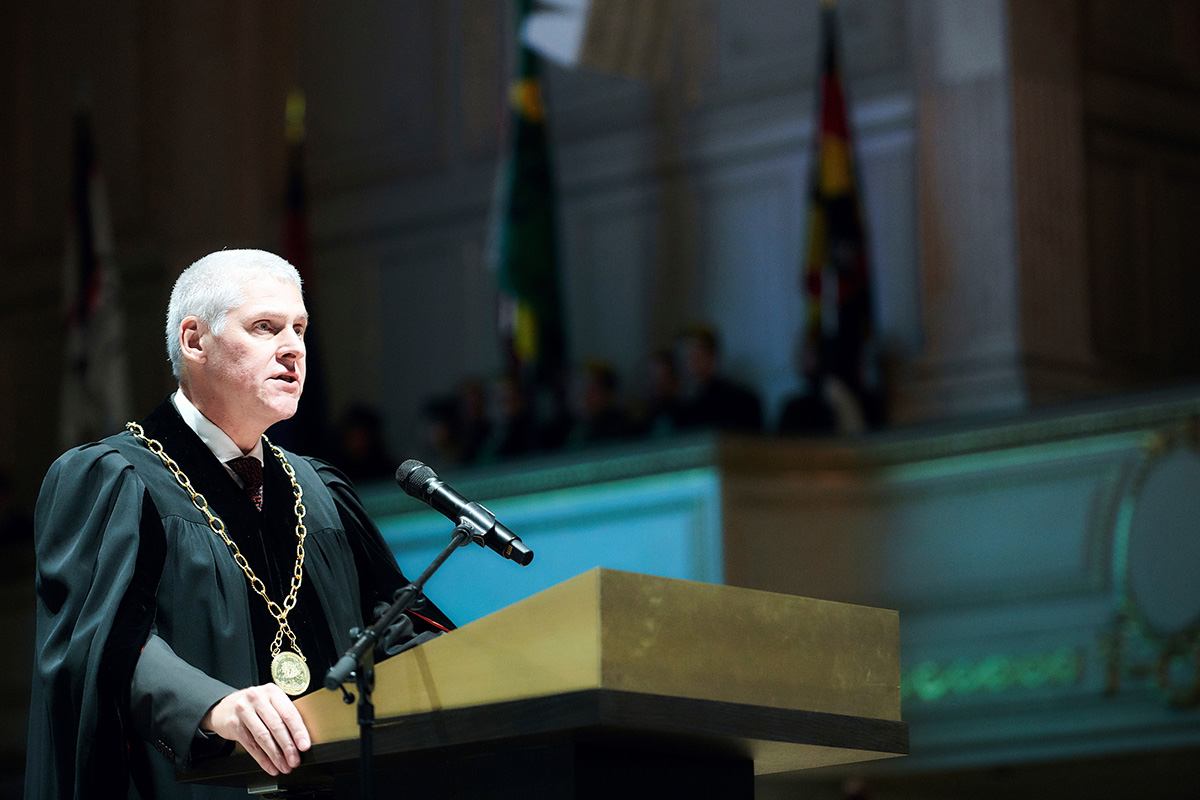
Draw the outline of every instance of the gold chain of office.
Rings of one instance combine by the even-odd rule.
[[[310,681],[310,672],[295,635],[287,621],[288,614],[295,606],[303,579],[304,544],[306,529],[303,522],[306,511],[302,501],[303,492],[296,479],[294,470],[281,449],[274,445],[264,436],[264,441],[279,460],[290,481],[295,497],[297,555],[289,593],[281,607],[267,595],[265,584],[256,575],[236,544],[228,535],[224,522],[211,511],[205,497],[193,488],[189,479],[174,460],[167,455],[161,443],[146,436],[140,425],[130,421],[125,428],[145,444],[150,451],[161,459],[180,485],[188,494],[193,504],[204,516],[209,526],[224,542],[249,582],[252,589],[266,602],[268,610],[280,625],[271,647],[271,669],[273,681],[289,695],[300,695],[306,690]],[[293,652],[281,650],[285,635],[289,641]]]

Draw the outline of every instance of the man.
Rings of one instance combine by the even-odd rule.
[[[320,686],[325,672],[349,644],[348,631],[372,619],[406,581],[347,480],[329,465],[273,448],[262,435],[273,424],[295,414],[305,379],[304,335],[308,322],[297,272],[286,261],[262,251],[222,251],[202,258],[182,273],[171,295],[166,342],[179,389],[138,427],[62,455],[45,478],[35,515],[37,567],[37,640],[25,797],[244,797],[246,791],[176,784],[175,770],[242,744],[268,774],[288,773],[312,741],[290,697]],[[436,608],[415,612],[395,630],[393,653],[452,626]]]
[[[583,368],[584,380],[581,417],[571,432],[566,443],[571,446],[580,446],[618,441],[630,437],[632,430],[629,418],[621,404],[619,393],[619,381],[615,369],[610,362],[600,359],[594,359],[585,363]]]
[[[705,428],[752,433],[761,432],[763,425],[762,403],[753,390],[719,374],[717,367],[720,355],[720,347],[716,331],[705,325],[696,325],[685,331],[682,337],[685,348],[685,364],[692,383],[692,393],[684,402],[679,412],[679,425],[680,429]]]

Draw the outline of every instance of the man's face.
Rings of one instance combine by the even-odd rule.
[[[712,349],[703,341],[694,339],[688,342],[686,353],[686,363],[691,376],[698,382],[702,384],[706,383],[714,377],[716,370],[716,356]]]
[[[202,335],[208,354],[207,367],[204,372],[208,393],[216,402],[221,420],[213,419],[230,433],[229,428],[264,431],[274,423],[290,417],[296,412],[306,372],[304,336],[308,318],[300,291],[294,284],[267,276],[249,279],[244,286],[246,301],[227,313],[225,329],[218,335],[206,330]]]

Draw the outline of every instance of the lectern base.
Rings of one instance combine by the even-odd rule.
[[[591,738],[527,743],[515,747],[509,742],[394,758],[382,757],[376,761],[375,784],[377,798],[424,800],[526,800],[541,798],[548,800],[661,800],[673,797],[695,799],[752,800],[754,771],[751,760],[719,755],[697,756],[649,745],[632,747],[625,743]],[[347,774],[336,778],[333,797],[350,798],[357,797],[357,776]]]

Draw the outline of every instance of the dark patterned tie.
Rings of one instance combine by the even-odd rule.
[[[262,508],[263,465],[255,457],[245,456],[230,460],[226,463],[242,481],[244,489],[259,511]]]

